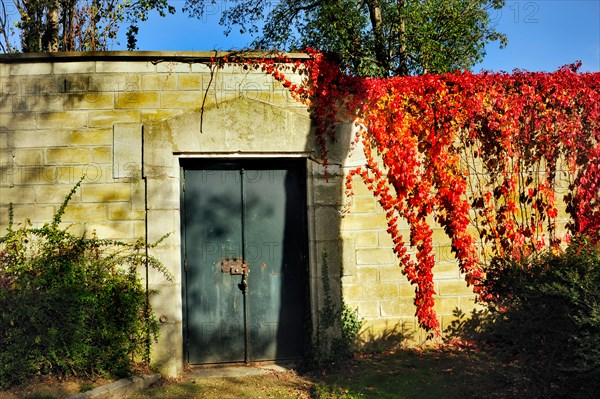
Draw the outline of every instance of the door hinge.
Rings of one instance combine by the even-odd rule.
[[[184,176],[182,179],[182,189],[184,193],[185,191],[185,189],[186,181]]]
[[[188,257],[184,258],[184,270],[186,274],[187,272],[187,258]]]

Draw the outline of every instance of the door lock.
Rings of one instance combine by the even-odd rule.
[[[227,258],[222,260],[220,265],[222,273],[228,273],[232,275],[247,275],[249,271],[248,263],[241,258]]]

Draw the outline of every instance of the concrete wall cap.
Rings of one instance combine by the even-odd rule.
[[[71,62],[92,61],[147,61],[151,62],[170,61],[186,63],[209,62],[212,57],[230,57],[234,56],[242,58],[275,58],[279,56],[287,57],[291,60],[301,60],[310,58],[309,54],[296,52],[289,53],[270,51],[101,51],[99,52],[67,52],[45,53],[34,53],[0,54],[0,64],[24,63],[37,62]]]

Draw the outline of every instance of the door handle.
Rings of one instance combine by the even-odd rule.
[[[242,279],[240,283],[238,283],[238,287],[242,292],[245,296],[247,290],[248,284],[247,277],[247,273],[243,273],[242,275]]]

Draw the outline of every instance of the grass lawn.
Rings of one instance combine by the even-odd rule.
[[[429,350],[407,350],[379,355],[359,355],[356,359],[336,365],[326,372],[300,374],[295,372],[273,373],[268,375],[239,378],[213,378],[178,381],[164,381],[135,395],[132,399],[162,398],[166,399],[185,398],[251,398],[255,399],[270,398],[368,399],[439,398],[490,398],[511,397],[504,373],[499,372],[499,366],[486,355],[478,352],[437,349]]]
[[[205,378],[173,380],[162,380],[153,386],[134,395],[131,399],[171,399],[180,398],[227,399],[250,398],[255,399],[278,398],[311,399],[402,399],[437,398],[444,399],[461,398],[522,398],[516,387],[523,384],[510,369],[497,363],[487,354],[472,349],[462,350],[455,347],[418,350],[410,349],[380,354],[360,354],[353,359],[333,365],[326,371],[299,373],[295,371],[275,372],[266,375],[232,378]],[[25,386],[16,388],[10,391],[0,391],[0,399],[26,398],[31,399],[61,399],[82,390],[91,389],[90,383],[69,379],[65,381],[47,378]]]
[[[480,353],[434,349],[425,351],[407,350],[381,355],[363,355],[343,368],[335,370],[315,382],[314,397],[323,399],[336,398],[352,399],[357,398],[399,399],[440,398],[489,398],[505,396],[504,388],[500,377],[496,372],[496,366],[489,357]],[[485,385],[483,391],[481,383]]]

